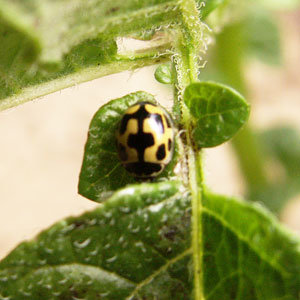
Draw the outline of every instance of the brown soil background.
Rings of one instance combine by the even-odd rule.
[[[97,109],[108,100],[139,90],[144,90],[155,95],[158,101],[168,107],[172,98],[172,90],[156,82],[153,77],[154,67],[149,67],[133,72],[124,72],[99,79],[52,94],[40,100],[34,101],[0,114],[0,135],[1,139],[0,156],[0,258],[4,256],[24,239],[31,239],[39,232],[64,217],[79,214],[98,205],[77,194],[77,184],[89,122]],[[283,44],[284,66],[279,69],[266,66],[252,61],[248,68],[247,76],[251,87],[252,109],[252,120],[258,128],[267,128],[277,124],[291,124],[300,128],[300,12],[284,13],[278,16]],[[233,153],[228,143],[206,152],[205,166],[206,170],[206,182],[214,191],[225,194],[239,196],[243,191],[243,182]],[[300,194],[288,206],[280,218],[290,227],[300,233]]]

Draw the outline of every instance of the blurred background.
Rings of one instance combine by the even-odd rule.
[[[89,123],[93,115],[101,105],[112,99],[117,98],[134,91],[143,90],[153,94],[162,105],[170,109],[173,92],[170,86],[158,83],[154,78],[155,66],[134,71],[112,75],[73,87],[7,111],[0,112],[0,134],[1,138],[0,161],[0,259],[24,239],[31,239],[38,233],[55,222],[67,216],[79,214],[98,205],[77,194],[77,185]],[[249,126],[234,143],[228,143],[212,149],[205,150],[205,172],[207,184],[214,192],[257,200],[267,206],[289,227],[300,235],[300,67],[300,10],[273,14],[271,19],[276,22],[280,39],[280,46],[273,42],[272,35],[266,31],[263,40],[270,39],[266,46],[268,51],[276,53],[262,59],[238,57],[236,63],[226,67],[226,62],[218,60],[218,48],[224,49],[224,43],[237,35],[231,32],[237,28],[231,27],[216,40],[212,57],[208,60],[206,78],[222,80],[222,67],[238,72],[235,68],[240,68],[244,74],[239,74],[243,81],[223,74],[240,91],[247,94],[247,99],[253,104]],[[265,47],[256,32],[257,40],[251,41]],[[261,165],[256,169],[252,168],[256,158]],[[276,59],[279,50],[281,54],[280,58]],[[255,20],[254,27],[261,21]],[[240,45],[241,41],[231,41]]]

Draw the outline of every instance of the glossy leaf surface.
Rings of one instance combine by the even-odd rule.
[[[199,257],[203,257],[203,294],[205,299],[268,300],[284,299],[297,300],[300,281],[300,261],[299,242],[288,233],[262,208],[229,198],[207,194],[202,201],[204,206],[201,211],[203,232],[202,237],[193,237],[191,223],[191,204],[190,195],[179,182],[162,182],[130,186],[118,192],[100,207],[79,217],[67,219],[56,224],[40,234],[35,240],[23,243],[0,263],[0,294],[3,299],[26,300],[97,299],[163,299],[193,299],[193,256],[192,237],[197,238],[202,250]]]
[[[240,129],[247,120],[249,115],[250,107],[242,96],[232,89],[224,85],[211,82],[201,82],[189,85],[184,92],[184,100],[193,118],[191,128],[195,142],[200,147],[213,147],[221,144],[232,138],[235,133]]]
[[[118,155],[116,145],[116,133],[121,119],[126,109],[130,106],[142,101],[156,102],[154,97],[146,92],[137,92],[125,96],[121,98],[113,100],[100,108],[94,116],[91,122],[85,149],[83,162],[79,180],[79,193],[84,196],[92,200],[99,202],[106,198],[113,192],[129,183],[137,182],[124,168],[121,164]],[[165,169],[155,180],[163,180],[173,178],[174,180],[175,175],[173,171],[177,160],[178,154],[177,146],[175,146],[173,160],[167,165]]]

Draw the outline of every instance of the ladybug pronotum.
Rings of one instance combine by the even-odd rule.
[[[154,177],[161,173],[165,167],[171,160],[173,154],[174,142],[174,129],[171,119],[165,110],[159,106],[149,102],[139,102],[126,110],[121,120],[117,135],[117,147],[120,159],[125,169],[136,178],[149,178]]]

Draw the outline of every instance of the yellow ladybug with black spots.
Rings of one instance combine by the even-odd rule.
[[[119,157],[125,169],[136,178],[151,178],[156,176],[161,173],[167,164],[171,161],[174,149],[174,129],[172,120],[166,111],[161,107],[149,102],[139,102],[126,110],[120,122],[117,134],[117,146]]]

